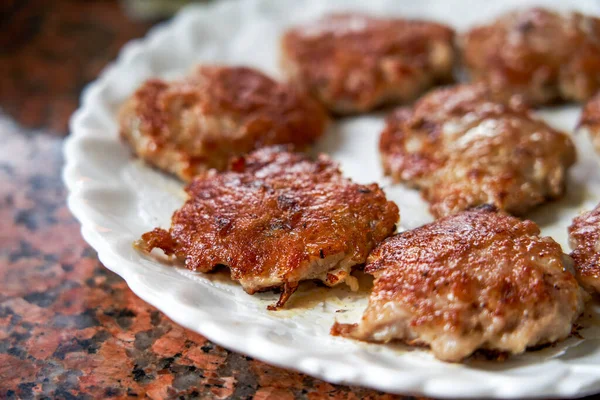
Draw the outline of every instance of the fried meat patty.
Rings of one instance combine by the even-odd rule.
[[[316,21],[289,29],[282,38],[282,66],[291,81],[310,92],[334,113],[341,114],[365,112],[384,104],[409,101],[437,83],[451,81],[454,56],[453,44],[454,32],[450,27],[432,22],[414,20],[377,18],[357,13],[330,14]]]
[[[600,91],[586,103],[583,109],[580,120],[579,126],[587,129],[596,152],[600,153]]]
[[[430,202],[430,210],[434,216],[440,217],[483,204],[492,204],[512,214],[521,215],[533,207],[549,199],[563,195],[567,168],[575,162],[576,156],[574,145],[566,134],[556,131],[542,121],[533,118],[526,107],[514,98],[510,101],[499,97],[486,86],[479,84],[470,84],[438,89],[425,95],[411,108],[400,108],[388,117],[387,124],[380,138],[380,149],[385,173],[398,182],[404,182],[422,190],[423,197]]]
[[[384,193],[377,184],[361,185],[343,177],[337,165],[323,154],[315,162],[302,155],[280,147],[270,147],[258,150],[232,162],[230,170],[225,172],[210,171],[195,178],[187,188],[189,199],[173,216],[170,231],[158,228],[143,235],[138,247],[148,252],[157,247],[185,262],[186,267],[194,271],[209,272],[221,264],[230,268],[232,279],[239,281],[246,292],[253,293],[279,287],[284,288],[276,307],[282,307],[301,280],[316,279],[332,286],[345,281],[352,287],[358,284],[350,274],[351,266],[364,263],[369,252],[380,242],[394,232],[399,216],[398,206],[387,200]]]
[[[541,237],[537,224],[496,212],[490,205],[452,215],[411,231],[407,231],[388,238],[370,254],[365,271],[375,276],[374,286],[365,312],[359,324],[334,324],[331,333],[366,341],[387,342],[398,339],[412,345],[429,345],[436,358],[447,361],[458,362],[480,349],[520,354],[528,347],[549,343],[566,338],[570,333],[574,322],[582,312],[586,295],[570,272],[566,270],[565,257],[559,244],[548,237]]]
[[[492,23],[476,27],[462,37],[463,61],[473,79],[486,82],[497,90],[521,94],[529,105],[540,105],[562,100],[584,101],[592,96],[600,87],[600,19],[575,12],[563,14],[540,8],[535,8],[507,13]]]
[[[241,155],[264,146],[278,144],[292,144],[301,148],[315,141],[325,130],[327,119],[324,109],[306,94],[296,88],[278,83],[256,70],[247,67],[198,66],[190,75],[182,79],[170,82],[154,79],[146,81],[122,107],[119,118],[121,136],[127,141],[138,156],[153,165],[188,181],[195,175],[210,168],[224,170],[230,157]]]
[[[592,210],[575,217],[569,229],[569,239],[570,245],[573,250],[571,256],[574,262],[574,267],[577,279],[583,287],[591,293],[600,293],[600,204]]]

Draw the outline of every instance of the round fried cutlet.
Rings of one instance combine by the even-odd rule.
[[[436,358],[454,362],[460,361],[480,349],[518,354],[530,347],[554,342],[566,338],[571,332],[573,324],[583,310],[586,295],[570,272],[566,270],[567,255],[563,254],[560,245],[548,237],[539,237],[540,231],[535,223],[496,212],[493,207],[487,206],[446,217],[419,228],[390,237],[375,249],[369,257],[364,271],[375,276],[374,286],[367,308],[359,324],[335,324],[331,333],[366,341],[381,342],[400,340],[409,344],[429,346]]]
[[[580,127],[587,129],[596,152],[600,153],[600,91],[586,103],[582,112],[579,124]]]
[[[276,146],[258,150],[233,162],[229,171],[221,172],[214,170],[196,177],[188,187],[189,200],[173,216],[170,230],[158,229],[143,235],[139,246],[148,252],[157,247],[185,262],[186,267],[194,271],[209,272],[221,264],[230,268],[232,279],[239,281],[245,291],[251,294],[273,288],[284,287],[277,307],[282,307],[301,280],[318,279],[330,286],[346,281],[351,287],[357,284],[349,274],[352,266],[364,263],[369,252],[380,242],[394,232],[399,216],[398,206],[388,200],[377,184],[359,185],[342,176],[337,165],[323,154],[314,162],[303,155]]]
[[[557,198],[563,195],[567,168],[575,162],[576,156],[574,145],[567,135],[553,129],[542,121],[533,118],[526,107],[515,98],[508,102],[484,85],[472,84],[455,86],[433,91],[423,97],[411,108],[401,108],[390,115],[380,139],[380,148],[385,173],[398,182],[404,182],[422,190],[423,197],[430,202],[430,210],[434,216],[440,217],[483,204],[494,204],[499,208],[513,214],[520,215],[549,199]]]
[[[195,175],[210,168],[225,169],[230,157],[244,154],[260,147],[277,144],[292,144],[302,149],[321,136],[326,126],[327,118],[321,106],[300,90],[274,81],[260,72],[249,68],[239,67],[200,66],[191,74],[182,79],[170,82],[154,79],[145,82],[122,107],[119,118],[121,135],[130,145],[138,156],[153,165],[188,181]]]
[[[600,204],[594,209],[574,218],[572,224],[569,228],[569,237],[570,245],[573,250],[571,256],[574,262],[574,267],[577,279],[583,287],[591,293],[600,293]]]
[[[600,87],[600,19],[575,12],[563,14],[539,8],[510,12],[490,24],[476,27],[462,37],[463,61],[473,79],[486,82],[497,90],[521,94],[529,105],[540,105],[562,100],[584,101],[592,96]]]
[[[452,29],[438,23],[414,20],[376,18],[355,13],[329,15],[311,23],[295,27],[287,31],[282,39],[282,67],[292,82],[309,91],[334,113],[343,114],[365,112],[384,104],[404,102],[411,100],[437,83],[451,81],[454,57],[453,42],[454,33]]]

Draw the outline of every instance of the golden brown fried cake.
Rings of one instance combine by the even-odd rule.
[[[392,202],[387,201],[384,193],[376,184],[359,185],[342,176],[337,165],[323,154],[314,162],[304,156],[279,147],[262,148],[233,162],[228,172],[211,171],[195,178],[187,189],[189,200],[173,216],[170,230],[158,229],[143,235],[139,246],[146,251],[159,248],[185,262],[186,267],[194,271],[209,272],[219,265],[230,267],[232,279],[239,281],[246,292],[253,293],[279,287],[284,288],[276,307],[282,307],[301,280],[318,279],[330,286],[346,281],[352,288],[357,282],[349,275],[352,266],[364,263],[369,252],[380,242],[394,232],[399,216],[398,207]]]
[[[596,152],[600,153],[600,91],[585,104],[580,121],[579,126],[587,129],[590,136]]]
[[[377,247],[369,256],[365,271],[375,276],[374,286],[367,308],[359,324],[334,324],[332,333],[366,341],[387,342],[398,339],[413,345],[429,345],[436,358],[457,363],[479,349],[520,354],[528,347],[554,342],[566,338],[570,333],[574,322],[583,310],[586,295],[570,272],[566,271],[565,257],[559,245],[549,237],[539,237],[540,232],[535,223],[495,212],[493,207],[487,206],[446,217],[425,226],[390,237]]]
[[[467,33],[463,39],[463,61],[473,79],[484,81],[496,89],[510,93],[518,93],[524,96],[526,102],[532,105],[540,105],[562,100],[584,101],[592,96],[600,87],[600,19],[578,13],[562,14],[539,8],[510,12],[487,25],[476,27]]]
[[[483,204],[492,204],[510,213],[521,215],[533,207],[549,199],[563,195],[567,168],[573,164],[576,158],[574,146],[568,136],[553,129],[543,122],[535,119],[529,114],[528,109],[513,98],[511,102],[505,102],[483,85],[472,84],[455,86],[433,91],[423,97],[411,108],[402,108],[394,112],[388,119],[380,140],[380,148],[385,173],[392,176],[394,181],[407,183],[422,190],[423,197],[430,202],[430,210],[434,216],[440,217]]]
[[[311,93],[335,113],[342,114],[365,112],[383,104],[405,102],[414,98],[437,83],[452,81],[452,69],[454,58],[453,42],[454,32],[451,28],[437,23],[413,20],[375,18],[365,15],[348,13],[328,15],[314,22],[287,30],[282,40],[282,66],[290,80]]]
[[[582,214],[574,219],[572,224],[569,228],[569,237],[570,245],[573,250],[571,256],[574,262],[574,267],[577,279],[583,287],[591,293],[600,293],[600,204],[593,210]]]
[[[174,174],[187,181],[197,174],[210,168],[224,170],[230,157],[244,154],[260,147],[276,144],[292,144],[302,148],[316,140],[324,131],[327,120],[326,114],[320,105],[298,89],[278,83],[258,71],[248,68],[238,67],[200,66],[190,75],[180,80],[170,82],[154,79],[145,82],[122,107],[119,118],[121,134],[131,146],[137,155],[156,167]]]

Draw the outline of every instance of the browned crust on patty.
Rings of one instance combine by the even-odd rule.
[[[571,256],[574,262],[574,267],[577,279],[583,287],[591,293],[600,293],[600,205],[592,210],[584,213],[574,218],[572,223],[569,227],[569,237],[570,245],[573,250]]]
[[[258,150],[233,162],[229,171],[223,172],[211,171],[195,178],[187,188],[189,199],[173,216],[170,230],[156,229],[143,235],[139,246],[147,252],[157,247],[185,262],[186,267],[194,271],[209,272],[219,265],[230,267],[232,279],[239,281],[247,293],[283,286],[284,292],[277,306],[282,306],[301,280],[318,278],[331,286],[347,280],[351,266],[364,263],[368,254],[374,246],[393,233],[399,214],[397,206],[386,199],[384,192],[375,184],[365,185],[356,184],[341,175],[337,165],[323,154],[314,161],[301,154],[289,152],[286,148],[271,147]]]
[[[584,101],[592,96],[600,87],[600,19],[575,12],[563,14],[541,8],[534,8],[507,13],[489,24],[475,27],[462,37],[463,61],[474,80],[484,81],[498,90],[521,94],[530,105],[540,105],[562,100]]]
[[[412,107],[398,109],[388,117],[386,126],[381,135],[380,144],[384,170],[396,182],[404,182],[422,190],[423,197],[430,202],[430,210],[434,216],[439,217],[482,204],[492,204],[510,213],[521,215],[544,201],[560,197],[564,191],[566,171],[576,160],[575,146],[567,135],[552,128],[542,121],[533,118],[517,96],[509,99],[482,84],[469,84],[434,90],[423,97]]]
[[[517,354],[529,347],[562,339],[570,334],[573,323],[583,310],[585,295],[572,275],[566,270],[565,257],[559,245],[549,237],[541,237],[539,229],[535,223],[495,212],[494,207],[487,206],[446,217],[416,229],[398,234],[387,239],[370,253],[365,270],[376,277],[368,306],[360,323],[353,325],[335,324],[332,333],[369,341],[382,342],[399,339],[412,344],[429,345],[436,357],[449,361],[460,361],[478,349],[505,351]]]
[[[596,152],[600,153],[600,91],[586,103],[583,109],[578,127],[586,128],[589,134]]]
[[[137,155],[158,168],[174,174],[187,181],[197,174],[210,168],[224,170],[230,157],[241,155],[263,146],[278,144],[292,144],[301,149],[321,136],[326,126],[327,118],[321,106],[298,89],[278,83],[260,72],[249,67],[198,66],[191,74],[181,79],[170,82],[156,79],[147,80],[121,108],[119,119],[121,136],[128,142]]]
[[[318,20],[288,30],[282,38],[282,65],[291,82],[309,91],[332,111],[341,114],[365,112],[384,104],[404,102],[411,100],[435,84],[452,80],[452,68],[454,57],[453,43],[454,31],[449,27],[438,23],[415,20],[378,18],[356,13],[330,14]]]

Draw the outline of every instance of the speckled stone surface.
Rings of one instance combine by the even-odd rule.
[[[332,385],[295,372],[276,368],[217,346],[201,336],[177,326],[158,311],[135,296],[122,279],[102,266],[93,250],[81,238],[79,227],[65,205],[66,192],[60,178],[62,163],[62,136],[66,134],[68,118],[77,105],[79,92],[116,54],[121,45],[130,38],[143,35],[149,26],[127,20],[115,1],[44,1],[2,0],[1,4],[0,35],[0,393],[0,399],[142,397],[159,398],[304,399],[389,399],[398,397],[359,388]]]
[[[0,398],[60,398],[149,397],[154,399],[169,398],[292,399],[361,399],[390,399],[395,397],[364,389],[332,385],[305,375],[273,367],[240,354],[233,353],[215,345],[201,336],[177,326],[158,311],[135,296],[122,279],[102,266],[93,250],[81,238],[78,225],[65,206],[65,191],[60,179],[62,139],[39,132],[28,131],[12,122],[5,115],[0,117],[0,241]]]

